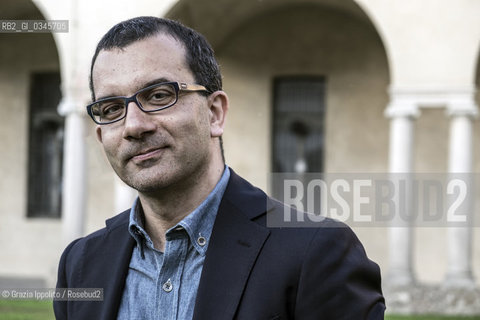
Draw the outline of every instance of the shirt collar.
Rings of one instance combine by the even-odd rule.
[[[144,221],[143,210],[140,202],[138,196],[134,201],[132,206],[130,210],[129,223],[129,232],[136,242],[139,249],[142,257],[144,257],[144,244],[153,249],[153,242],[149,236],[146,232],[144,228]]]
[[[225,166],[224,172],[215,187],[200,205],[177,224],[171,228],[166,233],[167,241],[172,234],[182,229],[186,231],[191,243],[200,255],[205,255],[207,249],[214,223],[220,203],[229,180],[230,172],[228,166]],[[134,202],[130,211],[129,231],[131,235],[136,241],[141,253],[143,257],[144,244],[153,249],[153,242],[147,233],[144,228],[144,223],[143,212],[138,196]]]

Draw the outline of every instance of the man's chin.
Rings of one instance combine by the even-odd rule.
[[[156,168],[153,170],[143,170],[132,178],[132,177],[121,178],[123,182],[127,184],[130,187],[136,190],[141,193],[155,193],[162,190],[166,188],[173,183],[172,179],[168,179],[168,174],[162,174],[160,168]]]

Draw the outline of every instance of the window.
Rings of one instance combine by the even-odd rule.
[[[30,91],[29,147],[28,184],[28,194],[27,217],[44,217],[59,218],[61,214],[62,166],[63,154],[63,142],[64,122],[62,117],[56,111],[61,97],[59,72],[53,73],[36,73],[31,76]]]
[[[273,172],[322,172],[323,168],[324,144],[325,87],[325,81],[323,77],[283,77],[275,79],[274,88],[273,125],[272,164]]]

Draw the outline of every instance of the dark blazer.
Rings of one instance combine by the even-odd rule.
[[[385,306],[381,290],[380,271],[377,265],[368,259],[360,242],[351,230],[343,224],[330,220],[323,221],[320,228],[266,228],[266,218],[268,214],[283,214],[283,205],[267,196],[259,189],[254,187],[231,170],[231,177],[221,203],[213,229],[199,285],[194,312],[194,319],[216,320],[229,319],[349,319],[383,319]],[[59,264],[57,288],[104,288],[104,301],[53,301],[56,319],[115,319],[122,295],[134,242],[128,231],[129,212],[126,211],[106,221],[106,227],[83,238],[75,240],[65,249]]]

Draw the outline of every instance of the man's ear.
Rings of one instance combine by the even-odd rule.
[[[225,124],[226,116],[229,106],[228,97],[225,92],[221,91],[216,91],[210,95],[208,99],[209,103],[210,113],[210,123],[211,137],[218,137],[222,136],[224,129]]]
[[[102,129],[100,125],[97,125],[95,131],[96,131],[96,135],[97,139],[100,143],[103,143],[102,133],[101,131]]]

